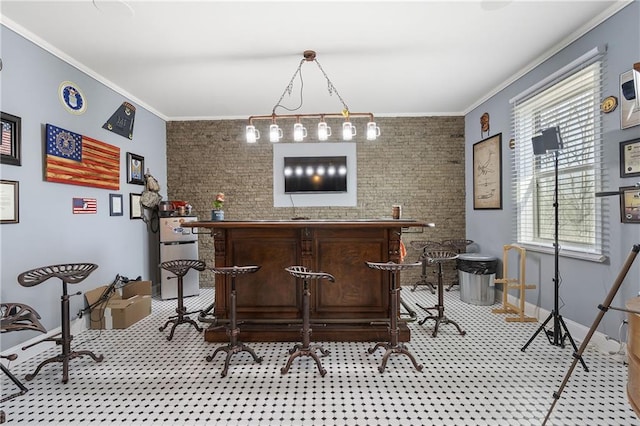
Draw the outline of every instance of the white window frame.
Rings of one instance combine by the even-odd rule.
[[[602,128],[599,104],[601,99],[605,48],[596,48],[511,100],[513,113],[512,128],[516,143],[512,166],[512,193],[515,206],[514,240],[530,250],[553,253],[555,234],[555,202],[559,205],[558,237],[561,255],[597,261],[604,261],[606,244],[603,240],[602,226],[603,204],[596,201],[595,194],[601,186],[602,172]],[[532,138],[545,129],[556,126],[560,128],[564,146],[562,150],[537,156],[533,155]],[[555,199],[555,158],[558,162],[558,200]]]

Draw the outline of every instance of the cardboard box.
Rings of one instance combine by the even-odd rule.
[[[127,284],[112,294],[108,301],[95,306],[90,313],[90,329],[124,329],[151,314],[151,300],[152,288],[151,281],[134,281]],[[108,287],[109,286],[102,286],[85,293],[85,297],[89,306],[98,301]]]

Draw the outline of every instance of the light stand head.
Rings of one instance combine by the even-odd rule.
[[[559,126],[552,127],[542,130],[541,134],[532,138],[533,151],[534,155],[541,155],[560,150],[563,148],[563,144]]]

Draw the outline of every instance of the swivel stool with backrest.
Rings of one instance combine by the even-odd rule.
[[[472,244],[474,241],[466,239],[449,239],[441,241],[441,245],[443,249],[452,251],[458,254],[465,253],[468,245]],[[458,274],[457,267],[454,262],[453,269],[454,275],[449,285],[446,289],[446,291],[450,291],[454,286],[459,285],[459,279]]]
[[[226,356],[223,370],[220,377],[225,377],[228,369],[230,360],[233,355],[240,352],[247,352],[253,356],[254,362],[261,363],[262,358],[257,356],[253,349],[238,340],[238,336],[240,333],[237,320],[237,303],[236,280],[237,275],[255,273],[260,269],[260,266],[251,265],[247,266],[216,267],[210,268],[215,274],[223,274],[231,277],[230,308],[230,313],[229,324],[227,328],[227,334],[230,340],[228,344],[217,348],[212,355],[206,357],[206,361],[212,361],[219,352],[226,352]]]
[[[199,260],[183,259],[165,261],[160,264],[161,268],[173,273],[176,277],[168,277],[167,279],[177,278],[177,299],[178,305],[176,309],[177,315],[170,317],[163,326],[159,327],[159,331],[163,331],[169,324],[173,323],[170,334],[166,340],[172,340],[176,327],[181,324],[190,324],[194,326],[199,333],[203,330],[195,321],[188,316],[195,312],[187,312],[184,304],[183,277],[192,269],[199,271],[204,271],[206,267],[205,262]]]
[[[59,337],[55,337],[48,338],[22,348],[23,350],[46,341],[52,341],[62,346],[62,351],[60,354],[50,358],[40,363],[34,372],[25,376],[26,380],[30,381],[35,377],[44,365],[54,362],[61,362],[63,365],[63,370],[62,383],[68,383],[68,377],[69,361],[77,357],[88,355],[97,362],[104,360],[102,355],[97,356],[92,352],[87,350],[75,351],[71,351],[71,342],[73,338],[70,329],[70,311],[69,300],[70,296],[67,291],[67,285],[80,283],[88,277],[99,266],[89,263],[76,263],[74,264],[63,264],[47,266],[27,271],[20,274],[17,279],[22,286],[29,287],[35,286],[51,278],[59,278],[62,282],[62,286],[63,292],[61,298],[61,326],[62,330]],[[83,293],[78,292],[73,295],[79,295]]]
[[[427,308],[418,304],[416,305],[428,312],[432,310],[436,310],[436,313],[427,316],[419,322],[420,325],[424,324],[429,318],[435,320],[435,327],[432,336],[436,337],[440,324],[453,324],[462,336],[466,334],[455,321],[451,320],[444,315],[444,291],[442,266],[444,262],[457,259],[458,254],[451,251],[443,250],[438,250],[425,253],[430,263],[434,263],[437,264],[438,270],[438,281],[437,285],[438,301],[436,306]]]
[[[441,243],[436,241],[411,241],[410,243],[411,247],[419,251],[420,253],[419,260],[421,263],[421,275],[419,280],[415,282],[411,290],[411,291],[415,291],[419,285],[424,285],[428,286],[432,294],[435,294],[436,291],[435,284],[428,280],[428,273],[429,267],[428,260],[425,255],[426,252],[432,250],[436,249],[441,248]]]
[[[366,262],[367,266],[372,269],[380,270],[389,272],[390,278],[389,323],[389,330],[390,338],[388,342],[379,342],[367,351],[372,354],[377,351],[377,349],[382,347],[386,350],[381,363],[378,369],[380,373],[384,372],[388,359],[391,354],[404,354],[410,359],[414,366],[418,371],[422,371],[422,365],[419,365],[414,357],[408,350],[404,344],[399,341],[399,336],[400,330],[398,326],[399,310],[400,298],[399,294],[401,287],[397,285],[397,274],[402,270],[422,266],[421,262],[408,264],[396,263],[390,261],[385,263]]]
[[[20,303],[2,303],[0,306],[1,319],[0,324],[0,333],[27,330],[31,330],[45,333],[46,329],[42,325],[39,320],[41,317],[33,308],[28,305]],[[1,398],[0,403],[3,403],[18,396],[25,394],[28,390],[20,380],[12,374],[10,370],[5,365],[0,363],[0,368],[20,390]],[[18,358],[16,354],[0,355],[1,358],[12,361]],[[5,419],[4,411],[0,411],[0,423],[4,423]]]
[[[314,272],[303,266],[291,266],[284,269],[294,277],[302,279],[303,286],[302,303],[302,307],[303,325],[301,330],[302,338],[302,343],[297,343],[289,351],[290,355],[286,364],[281,370],[281,374],[286,374],[295,358],[305,356],[313,358],[322,377],[326,373],[316,352],[318,349],[324,357],[330,353],[320,345],[311,345],[310,342],[312,331],[310,324],[310,308],[309,301],[310,297],[309,280],[327,280],[331,282],[335,282],[334,276],[324,272]]]

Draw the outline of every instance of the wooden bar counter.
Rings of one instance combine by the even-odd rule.
[[[302,286],[283,268],[294,265],[303,265],[313,270],[331,273],[336,279],[335,283],[322,281],[311,283],[311,299],[310,304],[313,339],[319,341],[383,341],[388,339],[389,288],[390,284],[388,274],[368,268],[364,262],[399,262],[402,228],[434,226],[427,223],[414,220],[299,220],[203,221],[184,223],[186,227],[199,228],[193,232],[210,234],[214,238],[215,266],[231,266],[258,265],[262,268],[255,273],[241,276],[236,279],[237,301],[237,317],[241,323],[241,333],[243,341],[296,341],[300,339]],[[229,316],[230,276],[215,275],[215,316],[220,324],[225,323]],[[224,328],[212,324],[204,333],[205,341],[220,342],[228,340]],[[410,335],[406,322],[401,321],[400,341],[409,341]]]

